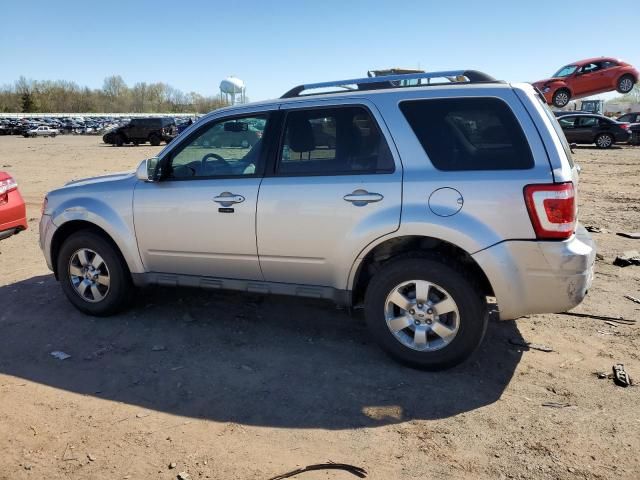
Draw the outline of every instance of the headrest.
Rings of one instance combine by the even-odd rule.
[[[288,118],[288,143],[291,150],[297,153],[315,151],[315,139],[312,127],[307,117],[303,114],[291,113]]]

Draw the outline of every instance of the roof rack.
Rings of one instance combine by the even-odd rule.
[[[473,70],[453,70],[449,71],[431,72],[390,75],[378,77],[370,77],[324,82],[302,85],[297,86],[286,92],[281,98],[291,98],[301,96],[302,92],[309,90],[320,89],[334,87],[341,88],[347,90],[369,90],[382,89],[412,86],[425,86],[429,84],[419,82],[415,85],[407,85],[406,80],[415,80],[439,78],[445,78],[451,83],[497,83],[499,81],[489,75],[479,71]],[[334,92],[321,92],[324,93],[337,93],[341,90]]]

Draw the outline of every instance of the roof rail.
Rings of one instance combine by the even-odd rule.
[[[286,92],[281,98],[291,98],[301,96],[302,92],[309,90],[334,87],[342,88],[346,90],[370,90],[402,87],[401,81],[440,78],[445,78],[452,83],[495,83],[499,81],[489,75],[479,71],[473,70],[453,70],[449,71],[431,72],[390,75],[378,77],[370,77],[324,82],[302,85],[297,86]],[[425,86],[429,84],[418,84],[417,86]],[[463,77],[467,80],[458,80]]]

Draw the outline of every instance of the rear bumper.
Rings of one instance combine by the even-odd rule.
[[[577,306],[584,298],[592,283],[596,249],[595,243],[582,225],[578,225],[576,234],[564,242],[544,241],[506,241],[472,255],[485,272],[493,288],[500,313],[500,319],[513,319],[527,314],[563,312]]]

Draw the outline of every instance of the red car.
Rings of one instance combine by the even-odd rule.
[[[26,209],[24,201],[17,188],[17,184],[13,178],[7,173],[0,171],[0,241],[27,228]]]
[[[599,57],[576,62],[563,67],[550,78],[533,83],[543,94],[548,103],[560,108],[566,106],[571,99],[581,98],[600,93],[616,90],[620,93],[625,94],[630,92],[639,79],[639,72],[631,65],[615,58]]]

